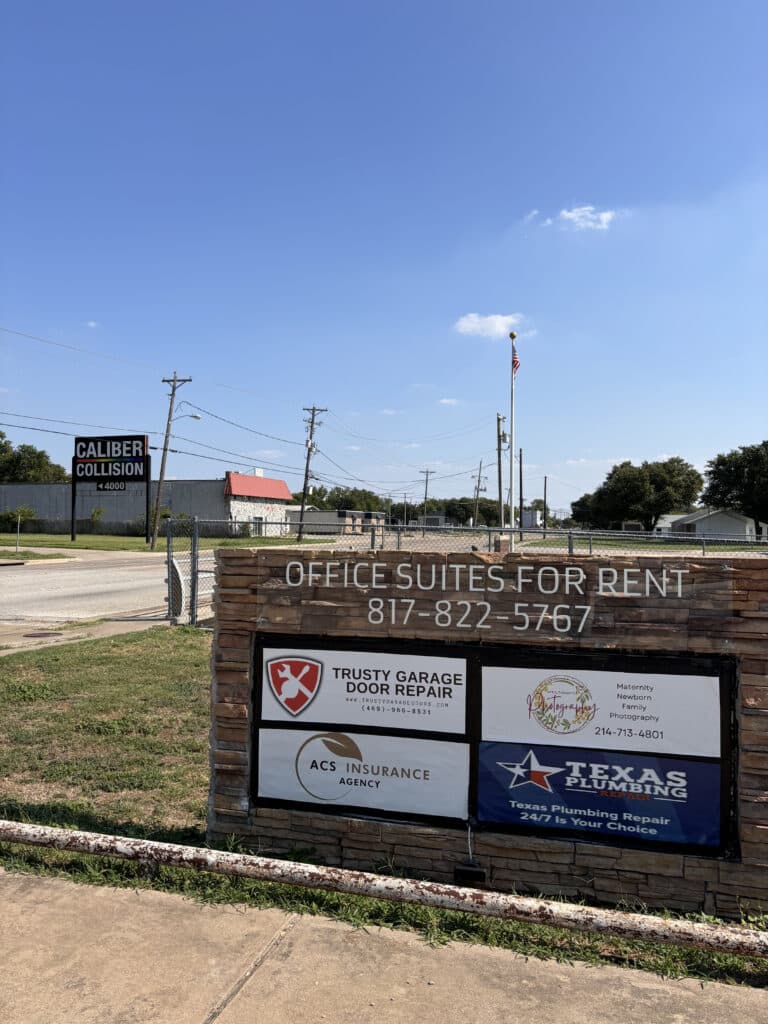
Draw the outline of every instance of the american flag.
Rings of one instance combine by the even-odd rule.
[[[520,366],[520,361],[513,341],[513,352],[512,365],[513,375],[516,375],[518,371]]]

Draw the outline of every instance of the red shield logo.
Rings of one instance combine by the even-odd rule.
[[[290,714],[297,716],[310,704],[319,690],[322,676],[322,663],[316,660],[298,657],[290,657],[269,660],[265,666],[271,690],[277,700]]]

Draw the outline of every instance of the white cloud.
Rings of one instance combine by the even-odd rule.
[[[565,226],[579,231],[590,230],[607,231],[617,215],[618,211],[609,209],[599,210],[591,204],[573,208],[569,210],[565,209],[561,210],[557,218],[558,222]]]
[[[101,327],[100,322],[93,320],[89,320],[86,324],[87,327],[93,329],[98,328],[100,325]]]
[[[454,325],[455,330],[462,334],[498,338],[506,337],[515,327],[519,325],[523,318],[522,314],[517,313],[507,314],[494,314],[483,316],[477,313],[470,313],[461,317]]]
[[[283,455],[283,454],[280,450],[272,449],[263,449],[250,453],[249,458],[256,459],[273,460]]]
[[[458,399],[450,398],[441,398],[438,404],[449,406],[455,406],[459,404]]]
[[[390,416],[394,416],[398,414],[397,410],[389,408],[385,408],[380,410],[381,415]]]
[[[361,446],[357,445],[346,445],[344,450],[357,452],[362,450]]]
[[[528,224],[535,220],[539,213],[538,209],[535,208],[531,210],[523,217],[522,222],[524,224]]]
[[[421,444],[417,442],[411,442],[403,445],[403,449],[416,449],[421,447]]]

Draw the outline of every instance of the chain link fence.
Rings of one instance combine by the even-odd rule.
[[[638,555],[704,557],[743,556],[760,558],[768,555],[768,541],[724,536],[675,533],[660,534],[550,529],[514,529],[377,524],[367,525],[305,522],[300,547],[330,548],[337,552],[373,550],[450,553],[472,552],[505,553],[511,550],[533,554],[622,556]],[[249,522],[179,518],[166,520],[168,602],[169,616],[175,622],[202,625],[211,620],[215,580],[215,547],[298,547],[299,522],[257,520]]]

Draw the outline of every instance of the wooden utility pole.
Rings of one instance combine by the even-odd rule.
[[[310,465],[311,457],[315,450],[314,439],[314,432],[317,425],[316,418],[317,414],[328,411],[326,408],[320,408],[313,405],[312,407],[303,407],[303,411],[310,413],[310,419],[304,421],[308,426],[308,437],[306,443],[307,450],[302,495],[299,526],[297,536],[297,541],[301,542],[303,537],[304,529],[304,520],[307,498],[310,475]]]
[[[482,471],[483,461],[481,457],[479,465],[475,490],[475,506],[474,511],[473,526],[477,526],[479,514],[479,498],[482,485]]]
[[[167,457],[176,393],[179,387],[186,383],[191,382],[193,378],[178,378],[175,370],[172,379],[162,378],[163,383],[169,384],[171,388],[169,395],[169,407],[159,477],[158,481],[150,547],[151,552],[155,550],[159,527],[159,522],[162,492],[165,475]]]
[[[418,471],[425,476],[425,488],[424,497],[423,520],[424,518],[423,527],[423,536],[426,525],[428,490],[429,477],[435,472],[427,468],[426,470]]]

